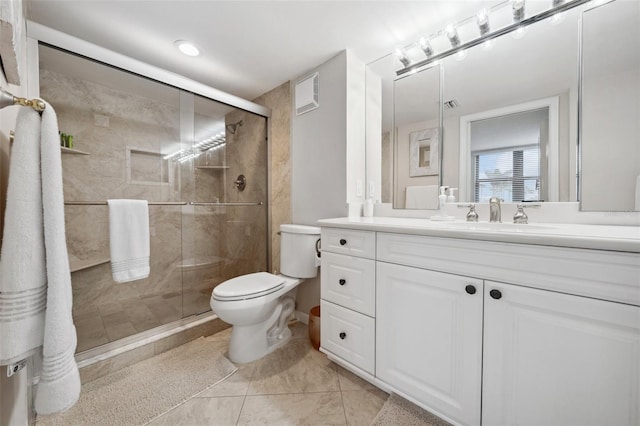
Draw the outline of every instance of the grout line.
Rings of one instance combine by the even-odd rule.
[[[338,387],[340,390],[340,397],[342,405],[344,418],[345,420],[345,425],[349,425],[349,422],[347,418],[346,411],[346,407],[344,401],[344,393],[340,379],[340,374],[338,370],[338,366],[336,363],[332,362],[337,378],[338,383]]]

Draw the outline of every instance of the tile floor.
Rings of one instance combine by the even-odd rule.
[[[286,346],[255,362],[237,365],[239,370],[228,379],[204,391],[151,422],[152,426],[171,425],[187,425],[191,426],[210,425],[369,425],[387,399],[388,395],[327,359],[325,355],[313,349],[308,340],[306,325],[301,323],[290,324],[294,335]],[[229,341],[230,328],[209,337]]]

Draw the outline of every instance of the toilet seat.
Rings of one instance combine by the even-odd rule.
[[[274,275],[266,272],[258,272],[233,278],[215,287],[212,294],[213,299],[221,301],[234,301],[250,299],[261,297],[275,292],[281,290],[285,284],[285,280],[283,277]]]

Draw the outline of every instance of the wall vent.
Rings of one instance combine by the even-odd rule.
[[[306,113],[319,107],[319,73],[317,72],[304,78],[297,82],[295,88],[295,101],[296,115],[300,115]]]

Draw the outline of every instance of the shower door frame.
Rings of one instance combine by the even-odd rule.
[[[272,226],[271,222],[272,212],[270,196],[272,188],[270,176],[271,158],[270,136],[271,130],[271,109],[190,79],[118,53],[31,21],[27,21],[27,55],[29,64],[35,64],[27,68],[27,87],[31,97],[38,96],[40,91],[39,82],[39,56],[38,49],[40,43],[69,52],[142,77],[161,83],[264,117],[266,121],[266,160],[267,166],[266,229],[265,240],[267,269],[271,269],[272,255],[270,239]],[[171,325],[181,328],[192,321],[196,325],[209,320],[208,317],[217,318],[213,312],[209,311],[203,314],[190,315],[179,320],[112,342],[75,354],[80,367],[92,364],[96,358],[105,358],[105,353],[116,354],[131,349],[138,337],[146,341],[150,332],[167,334]]]

